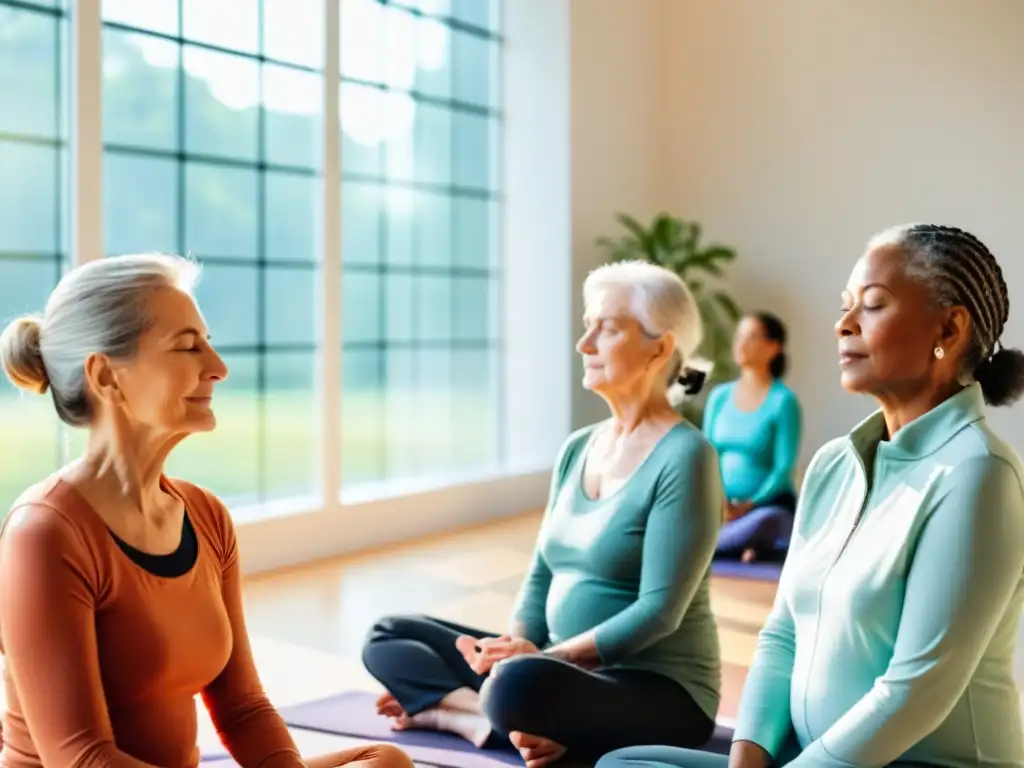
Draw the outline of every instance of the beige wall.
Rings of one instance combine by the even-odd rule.
[[[883,226],[910,220],[928,220],[961,226],[978,234],[1001,260],[1015,307],[1005,341],[1024,346],[1024,228],[1020,225],[1024,200],[1024,3],[1017,0],[728,0],[721,2],[666,0],[663,33],[672,40],[662,64],[672,77],[666,153],[666,203],[674,212],[701,220],[713,234],[736,245],[741,255],[734,273],[735,290],[745,306],[776,309],[792,327],[794,368],[791,381],[806,405],[807,427],[804,459],[826,439],[844,432],[873,404],[841,393],[837,381],[834,334],[840,292],[867,236]],[[997,427],[1024,452],[1024,408],[992,414]]]
[[[665,20],[664,0],[571,0],[571,114],[573,286],[572,322],[576,339],[582,333],[582,306],[579,288],[588,271],[601,262],[593,246],[594,238],[612,231],[614,213],[622,210],[648,217],[664,204],[664,156],[659,130],[668,115],[664,96],[672,85],[661,51],[658,31]],[[578,354],[573,363],[573,425],[578,426],[606,417],[607,411],[602,402],[579,387],[582,371]]]
[[[806,407],[805,462],[824,441],[843,433],[874,407],[868,400],[844,394],[838,384],[833,330],[841,289],[868,236],[885,225],[926,219],[970,229],[987,243],[1002,263],[1014,307],[1003,342],[1024,347],[1024,46],[1024,0],[571,0],[573,286],[598,262],[591,246],[592,237],[608,230],[616,209],[647,215],[662,207],[703,223],[708,234],[735,246],[741,254],[729,282],[744,306],[769,308],[783,316],[791,328],[793,368],[790,380]],[[990,412],[993,425],[1024,454],[1024,406]],[[580,390],[578,364],[573,380],[573,423],[577,426],[604,416],[602,404]],[[1016,676],[1024,685],[1024,642],[1018,649]],[[572,307],[578,330],[579,296]]]
[[[1003,265],[1015,307],[1024,307],[1024,230],[1024,44],[1024,2],[1012,0],[572,0],[572,64],[574,285],[596,261],[590,239],[609,228],[613,211],[623,209],[646,215],[661,207],[702,222],[710,235],[736,246],[740,254],[730,282],[744,306],[773,309],[789,322],[793,341],[791,382],[805,404],[807,423],[804,460],[824,441],[845,431],[873,407],[870,402],[843,394],[838,385],[833,330],[845,278],[869,234],[886,225],[911,220],[932,220],[972,229],[992,248]],[[1024,404],[1014,412],[993,412],[995,425],[1024,452]],[[602,416],[602,408],[574,384],[574,425]],[[1013,311],[1005,342],[1024,345],[1024,308]]]

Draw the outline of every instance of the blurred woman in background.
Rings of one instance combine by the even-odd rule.
[[[740,557],[745,563],[761,557],[784,554],[792,527],[796,500],[793,477],[802,435],[802,415],[798,396],[781,381],[787,367],[785,345],[787,337],[786,328],[779,318],[767,312],[757,312],[742,318],[735,335],[734,357],[741,370],[738,380],[718,386],[710,393],[704,415],[703,431],[719,453],[722,477],[728,502],[726,518],[720,533],[716,556],[728,558]]]

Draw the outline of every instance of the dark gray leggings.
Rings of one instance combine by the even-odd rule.
[[[499,665],[490,677],[474,674],[454,645],[457,637],[464,634],[479,638],[495,635],[426,616],[395,616],[382,619],[374,625],[363,649],[363,661],[368,671],[396,698],[410,716],[436,705],[452,691],[465,687],[481,692],[481,707],[495,730],[487,747],[508,747],[508,733],[517,731],[550,739],[566,747],[568,757],[592,762],[611,750],[632,745],[663,744],[684,747],[698,747],[709,741],[715,725],[678,683],[650,671],[616,669],[589,671],[549,656],[530,655],[513,658]]]

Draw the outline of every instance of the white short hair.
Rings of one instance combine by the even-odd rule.
[[[84,365],[90,354],[101,353],[113,359],[128,359],[135,354],[140,336],[150,326],[149,301],[153,290],[171,287],[193,294],[201,270],[196,262],[179,256],[159,254],[142,254],[101,258],[67,272],[52,293],[43,314],[22,316],[12,321],[0,337],[0,361],[13,383],[25,389],[41,394],[51,390],[57,414],[70,426],[86,426],[91,422],[92,410],[86,391]]]
[[[596,291],[612,288],[627,291],[630,295],[630,312],[648,335],[656,337],[668,332],[673,332],[680,365],[685,365],[695,353],[703,338],[703,326],[698,305],[689,287],[677,274],[663,267],[642,260],[628,260],[603,265],[590,272],[583,285],[584,303],[588,304]]]

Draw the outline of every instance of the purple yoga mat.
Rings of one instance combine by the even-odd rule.
[[[480,750],[455,735],[426,731],[412,731],[396,732],[391,730],[386,719],[377,715],[375,709],[376,695],[364,692],[348,692],[328,698],[284,708],[280,712],[286,723],[292,728],[314,731],[366,740],[391,742],[401,747],[415,763],[446,768],[504,768],[523,765],[522,759],[511,747],[507,750]],[[702,748],[712,753],[728,755],[732,740],[732,728],[719,724],[710,742]],[[201,757],[202,768],[229,768],[235,764],[225,753],[213,753]]]
[[[428,731],[392,731],[387,719],[376,714],[376,695],[364,692],[348,692],[331,697],[281,709],[280,713],[290,727],[364,739],[368,741],[385,741],[394,743],[404,749],[414,762],[449,768],[499,768],[524,765],[521,757],[510,745],[508,750],[487,749],[481,750],[455,735]]]
[[[745,564],[738,561],[720,560],[712,562],[712,575],[724,577],[762,581],[777,581],[781,573],[782,563],[762,562],[756,562]]]
[[[479,750],[464,740],[453,735],[427,731],[412,731],[396,732],[391,730],[386,719],[376,714],[375,695],[362,692],[348,692],[332,697],[282,709],[281,713],[287,724],[292,727],[366,739],[370,741],[389,741],[401,746],[416,763],[426,763],[447,768],[499,768],[523,765],[521,758],[511,747],[507,750]],[[733,730],[725,725],[718,725],[711,740],[703,749],[718,754],[728,754],[731,745]]]

